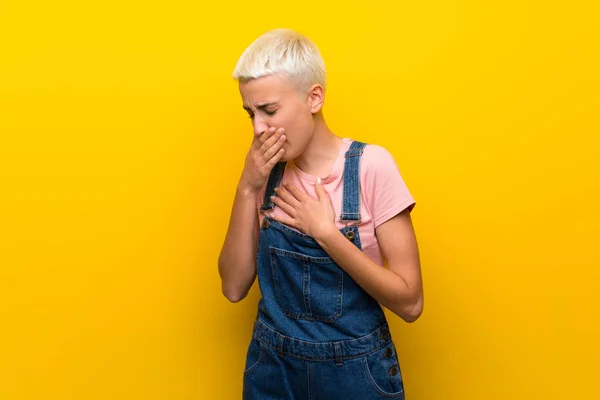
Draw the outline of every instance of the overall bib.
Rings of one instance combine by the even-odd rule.
[[[246,358],[244,376],[243,399],[250,400],[295,399],[328,400],[363,400],[393,398],[404,399],[404,387],[397,355],[384,313],[377,301],[367,293],[329,257],[313,238],[276,221],[265,215],[260,231],[257,259],[258,280],[262,297],[258,304],[258,311]],[[343,199],[341,220],[348,224],[340,232],[362,251],[358,227],[350,224],[360,222],[360,189],[359,170],[361,157],[365,144],[354,140],[345,156],[343,179]],[[286,163],[281,161],[273,169],[268,180],[262,211],[271,210],[275,205],[270,200],[281,181]]]

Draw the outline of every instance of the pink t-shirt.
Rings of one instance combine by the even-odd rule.
[[[358,225],[359,234],[363,251],[370,259],[379,265],[383,265],[383,261],[377,238],[375,234],[375,228],[395,216],[408,207],[411,212],[416,204],[404,181],[392,155],[384,148],[377,145],[369,144],[365,148],[360,160],[360,183],[361,187],[360,202],[361,221]],[[328,176],[322,178],[324,188],[331,199],[337,227],[342,230],[346,224],[338,221],[342,211],[343,187],[343,173],[345,161],[345,154],[348,150],[353,140],[345,137],[338,155]],[[301,170],[292,162],[288,162],[285,169],[282,180],[287,185],[300,187],[313,198],[317,199],[315,184],[317,177],[308,174]],[[259,224],[265,218],[259,209],[263,202],[266,188],[266,184],[257,196],[257,209],[259,213]],[[280,208],[276,206],[273,210],[265,212],[271,216],[289,216]]]

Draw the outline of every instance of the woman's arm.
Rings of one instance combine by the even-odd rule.
[[[238,185],[232,210],[228,229],[218,262],[219,272],[222,282],[222,291],[225,297],[232,302],[237,302],[246,297],[256,277],[256,253],[258,238],[258,216],[256,210],[256,192],[250,189],[240,181]]]
[[[405,210],[376,228],[376,233],[382,253],[387,262],[388,269],[375,263],[341,234],[335,225],[320,237],[315,238],[332,259],[354,279],[361,287],[381,304],[393,312],[407,322],[415,322],[422,313],[424,300],[418,247],[409,210]]]
[[[272,169],[282,157],[284,152],[282,146],[285,140],[282,128],[276,132],[273,127],[266,132],[255,137],[247,156],[245,166],[237,188],[228,229],[218,261],[218,268],[222,283],[222,291],[225,297],[232,302],[237,302],[246,297],[257,275],[256,264],[256,256],[259,232],[256,204],[256,197],[266,183]]]

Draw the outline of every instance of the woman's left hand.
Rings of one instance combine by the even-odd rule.
[[[318,199],[314,199],[297,187],[289,187],[284,184],[279,188],[274,189],[278,196],[271,197],[272,201],[291,217],[271,217],[276,221],[290,226],[316,239],[321,238],[333,230],[337,230],[334,222],[335,214],[329,196],[324,190],[320,177],[315,185]]]

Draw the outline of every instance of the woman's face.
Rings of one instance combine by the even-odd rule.
[[[281,160],[285,161],[292,160],[302,154],[312,138],[314,130],[314,121],[313,114],[316,109],[320,110],[320,106],[315,107],[314,97],[308,92],[301,92],[296,85],[283,75],[270,75],[238,84],[243,102],[243,107],[251,117],[255,136],[259,136],[272,127],[276,129],[284,128],[286,139],[283,146],[285,152]]]

